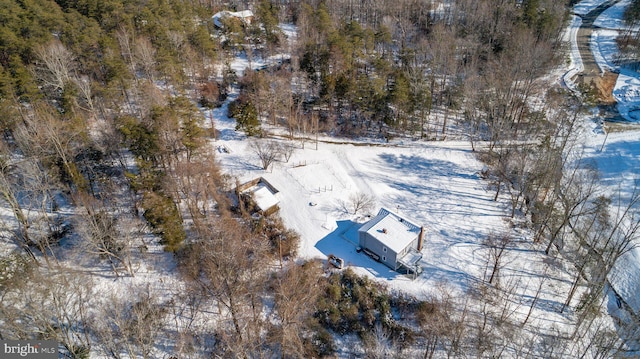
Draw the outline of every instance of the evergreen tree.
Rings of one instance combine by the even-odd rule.
[[[243,130],[249,136],[254,136],[260,134],[260,124],[256,107],[252,102],[245,97],[242,96],[230,104],[229,103],[228,116],[236,119],[237,123],[236,130]]]

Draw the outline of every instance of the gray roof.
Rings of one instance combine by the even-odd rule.
[[[381,208],[377,215],[359,229],[359,232],[365,232],[376,239],[390,249],[396,253],[400,252],[408,246],[412,241],[416,239],[420,232],[421,227],[411,222],[407,219],[384,208]]]

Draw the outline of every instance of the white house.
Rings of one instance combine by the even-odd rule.
[[[421,251],[424,240],[424,228],[415,224],[411,221],[382,207],[376,216],[366,223],[358,230],[359,244],[360,248],[373,258],[383,263],[392,269],[397,270],[403,267],[408,271],[414,273],[421,272],[418,263],[422,257]]]
[[[217,13],[213,15],[212,19],[215,26],[219,28],[223,28],[224,27],[223,23],[223,19],[229,18],[230,17],[235,18],[241,21],[245,24],[249,25],[253,21],[254,15],[251,10],[245,10],[236,12],[226,11],[222,11]]]

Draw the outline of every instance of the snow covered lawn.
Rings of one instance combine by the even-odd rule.
[[[569,283],[571,270],[561,264],[546,266],[544,253],[533,244],[527,231],[509,227],[507,198],[501,196],[494,202],[495,192],[480,175],[483,168],[468,142],[411,142],[384,144],[367,144],[359,142],[344,144],[333,143],[327,138],[319,142],[317,151],[313,141],[306,142],[303,150],[300,140],[292,142],[297,148],[289,162],[278,162],[267,171],[262,170],[257,156],[251,151],[248,139],[233,130],[236,122],[221,115],[225,111],[221,108],[214,117],[216,129],[222,133],[213,145],[230,147],[231,153],[219,153],[218,158],[224,171],[242,182],[262,176],[278,190],[280,214],[286,225],[301,234],[299,257],[303,259],[319,258],[325,260],[330,253],[344,259],[345,265],[357,272],[387,285],[391,290],[423,298],[437,293],[444,285],[454,295],[463,296],[476,284],[486,280],[489,254],[483,242],[489,235],[509,234],[514,244],[505,252],[501,278],[505,285],[517,287],[519,299],[513,310],[524,318],[543,276],[548,276],[540,295],[545,307],[532,315],[532,320],[566,322],[566,315],[558,313],[568,290],[563,283]],[[387,208],[409,218],[426,229],[422,261],[423,273],[415,280],[394,271],[364,254],[356,252],[358,228],[369,219],[367,215],[375,215],[380,207]],[[350,195],[362,193],[374,196],[377,205],[368,212],[354,214],[348,212]]]

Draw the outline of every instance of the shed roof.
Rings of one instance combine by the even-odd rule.
[[[241,10],[243,11],[232,12],[231,14],[234,16],[244,18],[255,16],[251,10]]]
[[[244,21],[249,21],[250,18],[254,16],[251,10],[245,10],[236,12],[226,11],[221,11],[213,15],[212,17],[214,24],[218,27],[223,27],[221,19],[228,17],[233,17],[238,18]]]
[[[416,239],[420,232],[421,228],[405,218],[393,213],[385,208],[381,208],[377,215],[359,229],[359,232],[365,232],[376,239],[390,249],[396,253],[400,252],[408,246],[412,241]]]
[[[259,208],[264,212],[271,208],[279,203],[279,201],[276,197],[274,193],[272,192],[268,186],[261,182],[254,187],[250,189],[253,191],[253,198]]]

